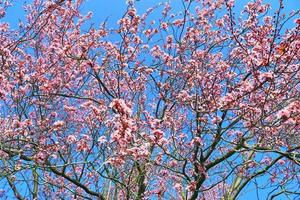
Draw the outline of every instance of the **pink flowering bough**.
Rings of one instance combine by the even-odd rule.
[[[272,6],[263,4],[261,0],[250,1],[238,12],[234,0],[184,0],[180,2],[181,10],[177,14],[169,3],[162,3],[140,14],[135,6],[141,2],[127,1],[128,6],[123,16],[113,28],[108,28],[107,21],[88,26],[93,13],[84,14],[80,12],[81,0],[35,0],[24,6],[27,16],[17,27],[10,27],[5,17],[13,4],[8,0],[0,0],[0,199],[89,199],[93,200],[128,199],[171,199],[175,200],[218,199],[229,200],[246,198],[247,194],[264,199],[287,198],[297,198],[300,194],[300,29],[299,10],[287,12],[281,0]]]

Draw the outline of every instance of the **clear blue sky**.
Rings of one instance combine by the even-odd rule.
[[[116,25],[117,20],[122,16],[126,8],[126,0],[86,0],[86,1],[81,9],[83,13],[87,13],[89,11],[93,11],[93,17],[92,21],[96,24],[101,22],[108,18],[109,25],[113,26]],[[13,2],[14,6],[9,9],[6,17],[0,21],[9,21],[14,28],[18,23],[19,19],[24,19],[24,12],[22,6],[25,1],[23,0],[14,0]],[[150,7],[154,6],[161,2],[168,2],[165,0],[141,0],[136,3],[139,14],[146,10]],[[285,8],[283,9],[287,12],[294,10],[300,9],[300,0],[284,0]],[[181,0],[170,0],[171,4],[176,11],[180,10],[181,6]],[[245,4],[249,0],[236,0],[236,10],[240,10]],[[270,3],[272,8],[278,8],[278,4],[279,0],[264,0],[265,3]],[[153,17],[159,17],[154,15]]]

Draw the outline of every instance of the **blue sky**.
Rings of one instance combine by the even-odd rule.
[[[115,26],[117,21],[123,15],[125,10],[127,6],[126,4],[126,0],[86,0],[81,9],[83,13],[87,13],[88,11],[92,11],[93,15],[92,22],[97,24],[102,22],[108,18],[109,26]],[[6,21],[10,22],[12,27],[17,26],[19,19],[24,20],[24,16],[25,12],[23,11],[22,6],[25,2],[29,2],[31,1],[13,0],[14,7],[10,7],[5,18],[0,20],[1,21]],[[164,0],[139,0],[136,4],[137,9],[140,14],[145,11],[149,8],[154,6],[161,2],[168,2],[167,0],[163,1]],[[296,10],[300,8],[300,0],[284,0],[285,7],[283,11],[288,12],[292,10]],[[169,0],[169,1],[175,10],[178,11],[181,9],[181,0]],[[245,4],[249,0],[236,0],[235,8],[238,12]],[[271,4],[271,7],[277,9],[279,4],[279,0],[264,0],[265,3]],[[157,17],[159,16],[154,14],[153,17]]]

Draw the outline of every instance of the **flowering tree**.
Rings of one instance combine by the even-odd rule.
[[[83,15],[80,11],[81,0],[35,0],[24,8],[27,12],[26,21],[13,28],[2,20],[0,24],[0,172],[0,197],[10,199],[188,199],[236,199],[251,187],[259,196],[263,191],[270,200],[282,195],[292,198],[299,195],[300,179],[300,84],[300,26],[299,11],[283,12],[284,6],[282,0],[275,14],[270,13],[270,5],[262,4],[261,0],[247,3],[241,13],[234,14],[234,0],[182,0],[182,12],[173,13],[170,3],[163,3],[140,15],[132,1],[128,2],[128,7],[116,28],[108,28],[106,22],[85,29],[92,14]],[[8,0],[0,0],[0,18],[4,18],[11,5]],[[155,22],[151,21],[154,13],[161,15]],[[293,25],[289,29],[286,24]]]

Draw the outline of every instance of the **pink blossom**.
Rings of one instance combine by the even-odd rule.
[[[261,161],[261,163],[263,163],[267,165],[269,165],[271,163],[272,159],[271,158],[266,156],[267,157],[264,157]]]
[[[120,114],[124,114],[131,115],[132,110],[128,107],[123,99],[115,99],[110,103],[109,107],[112,107],[110,108],[116,109],[116,112],[117,110]]]
[[[101,144],[105,143],[106,142],[107,142],[106,136],[100,136],[97,141]]]
[[[76,140],[77,142],[77,138],[73,135],[69,135],[67,138],[67,142],[71,144],[75,142]]]
[[[279,164],[283,166],[286,162],[282,159],[281,158],[278,162]]]
[[[127,13],[129,16],[134,17],[136,14],[136,10],[134,9],[129,9]]]
[[[153,135],[157,138],[155,139],[161,139],[162,138],[164,133],[163,132],[163,131],[157,129],[153,131]]]
[[[183,24],[183,20],[182,19],[178,19],[174,21],[173,20],[173,24],[176,26],[182,26]]]
[[[62,128],[65,124],[65,122],[63,121],[57,121],[53,123],[53,128],[54,130],[58,130]]]
[[[169,29],[168,28],[168,24],[164,22],[162,23],[161,24],[161,28],[165,30]]]

